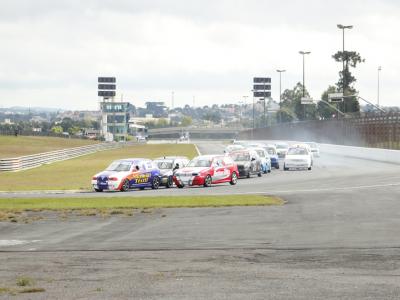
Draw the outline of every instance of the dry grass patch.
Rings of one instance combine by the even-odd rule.
[[[98,143],[98,142],[90,140],[79,139],[75,139],[52,137],[26,136],[0,136],[0,158],[9,158],[22,156],[39,153],[52,151],[61,149],[70,148],[88,145]]]
[[[197,155],[195,147],[190,144],[147,144],[130,146],[118,149],[103,151],[64,161],[41,166],[33,169],[16,172],[0,172],[0,191],[50,190],[87,190],[91,189],[91,179],[93,175],[103,170],[113,161],[119,159],[137,157],[150,158],[154,158],[167,155],[182,155],[191,158]]]

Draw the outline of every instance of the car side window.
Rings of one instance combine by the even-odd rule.
[[[152,162],[148,161],[150,162],[147,162],[146,170],[147,169],[152,169],[153,167]]]
[[[231,159],[227,157],[225,157],[224,160],[225,165],[231,165],[232,163]]]

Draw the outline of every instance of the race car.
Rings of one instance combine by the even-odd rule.
[[[248,149],[256,151],[261,160],[261,168],[264,174],[272,172],[271,171],[271,159],[268,153],[264,148],[260,147],[256,147],[254,148],[250,148]]]
[[[305,144],[309,145],[310,147],[310,149],[313,155],[313,157],[320,157],[320,151],[318,145],[314,142],[306,142]]]
[[[229,155],[237,165],[239,173],[240,176],[244,176],[250,179],[251,175],[256,174],[260,177],[262,176],[261,160],[256,151],[255,151],[251,149],[244,149],[246,150],[242,150],[231,152]]]
[[[178,188],[182,188],[185,186],[201,186],[208,187],[212,184],[216,184],[229,182],[232,185],[236,185],[239,174],[237,166],[229,156],[219,155],[205,155],[203,156],[198,156],[191,160],[186,167],[178,170],[174,175],[173,179]]]
[[[286,143],[278,143],[277,142],[276,147],[277,154],[279,158],[283,158],[285,157],[287,152],[289,148],[289,145]]]
[[[173,179],[173,175],[177,170],[182,168],[186,166],[189,162],[189,158],[182,156],[168,156],[166,157],[162,157],[158,158],[153,161],[155,165],[159,168],[161,175],[161,180],[160,185],[164,186],[168,188],[172,187],[174,183]]]
[[[160,182],[160,176],[161,178],[160,170],[155,166],[151,160],[140,158],[130,158],[113,161],[104,171],[93,176],[91,181],[93,189],[97,192],[101,192],[106,190],[111,191],[126,191],[135,188],[143,189],[147,187],[154,189],[158,189]]]
[[[289,149],[286,156],[284,161],[284,165],[283,169],[286,171],[290,169],[306,169],[311,170],[313,165],[313,159],[312,154],[308,147],[304,147],[300,145],[296,145],[298,146],[290,147]]]
[[[280,165],[279,164],[279,158],[277,154],[276,147],[275,145],[266,145],[264,148],[268,153],[270,157],[271,161],[271,166],[275,168],[275,169],[279,169]]]
[[[244,146],[239,144],[234,144],[236,145],[229,145],[225,148],[224,153],[229,154],[229,153],[234,151],[239,150],[245,149],[245,147]]]

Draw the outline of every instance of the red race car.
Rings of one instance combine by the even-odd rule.
[[[237,165],[229,156],[217,155],[206,155],[196,157],[190,161],[188,165],[184,168],[177,170],[173,177],[174,181],[178,188],[182,188],[185,186],[202,186],[207,187],[212,184],[216,184],[228,182],[232,185],[235,185],[239,176]]]

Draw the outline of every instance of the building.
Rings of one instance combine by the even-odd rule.
[[[134,107],[128,102],[112,102],[104,101],[100,103],[101,107],[101,132],[104,137],[106,137],[106,140],[122,141],[126,140],[129,133],[129,123],[130,116],[133,111]]]

